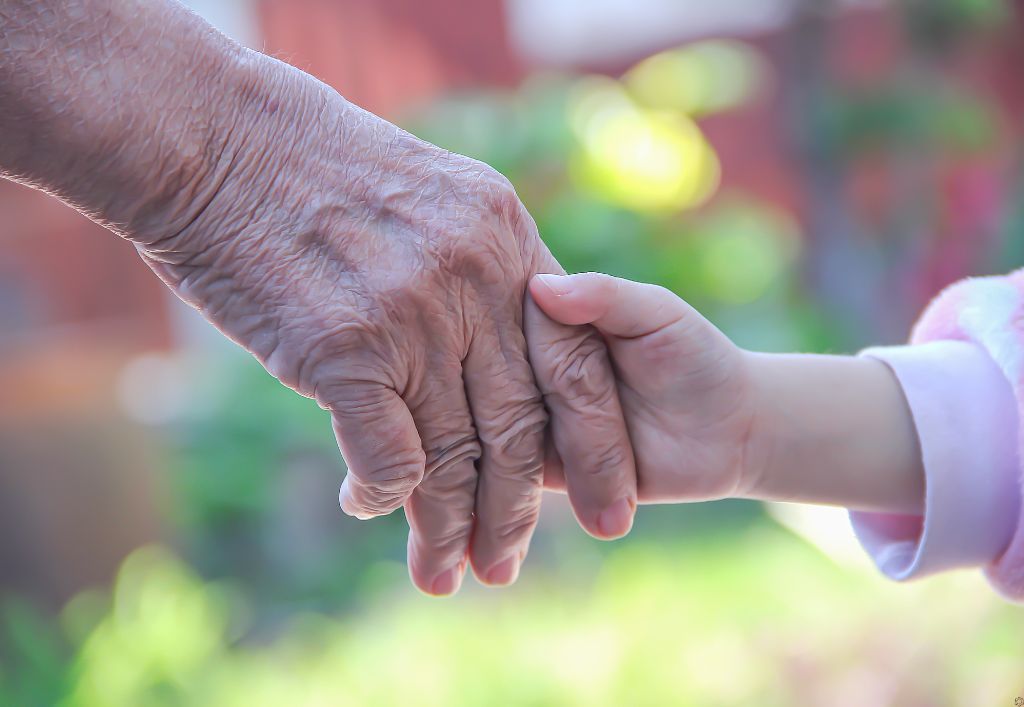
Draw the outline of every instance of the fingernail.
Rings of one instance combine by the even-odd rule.
[[[556,296],[563,296],[569,293],[571,289],[570,282],[568,276],[549,274],[538,274],[536,278]]]
[[[598,517],[598,529],[603,536],[610,538],[617,538],[626,535],[632,527],[634,515],[634,508],[629,498],[621,498],[600,513]]]
[[[517,577],[519,568],[519,561],[517,557],[512,556],[492,566],[485,575],[485,581],[488,585],[497,586],[505,586],[513,583]]]
[[[430,593],[435,596],[447,596],[455,593],[459,587],[462,573],[459,567],[453,567],[448,570],[443,572],[436,577],[431,584]]]

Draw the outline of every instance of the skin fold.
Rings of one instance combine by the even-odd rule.
[[[159,0],[0,0],[0,175],[47,191],[134,243],[142,259],[177,295],[254,356],[281,382],[327,409],[349,470],[340,491],[342,508],[363,519],[404,508],[410,525],[409,561],[412,580],[424,591],[442,595],[457,591],[468,562],[487,585],[514,582],[537,520],[549,417],[574,509],[582,526],[597,537],[612,538],[628,532],[636,503],[636,477],[632,450],[604,341],[592,328],[551,325],[547,353],[561,362],[538,391],[523,331],[523,304],[528,280],[535,274],[564,272],[543,244],[534,223],[506,179],[485,165],[430,145],[344,100],[334,91],[301,71],[228,41],[177,3]]]
[[[859,357],[752,353],[740,349],[688,304],[664,288],[594,273],[566,276],[541,274],[532,280],[526,318],[530,354],[542,391],[553,396],[560,367],[556,326],[594,324],[605,338],[618,374],[619,396],[636,454],[639,502],[673,503],[737,497],[838,505],[857,510],[920,514],[924,503],[924,476],[920,448],[910,411],[896,378],[883,362]],[[557,454],[551,454],[546,470],[551,487],[574,487],[571,474],[560,475]],[[557,437],[558,420],[551,425]]]

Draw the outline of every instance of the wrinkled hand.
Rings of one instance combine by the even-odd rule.
[[[618,374],[619,396],[636,456],[639,502],[656,503],[709,500],[745,495],[755,475],[750,449],[757,418],[753,385],[745,354],[695,310],[667,289],[595,273],[566,276],[537,276],[531,283],[525,321],[530,354],[542,390],[549,395],[558,381],[565,325],[593,324],[605,337]],[[559,489],[565,482],[558,457],[566,458],[562,448],[556,444],[546,469],[546,485]]]
[[[179,232],[131,234],[147,264],[182,298],[253,355],[280,381],[328,409],[349,472],[340,491],[343,510],[362,519],[391,512],[403,504],[410,524],[409,559],[412,579],[424,591],[445,595],[458,589],[468,558],[481,581],[498,586],[515,580],[539,513],[547,416],[527,358],[522,309],[527,280],[537,272],[563,272],[540,240],[535,225],[506,179],[485,165],[427,144],[353,105],[303,73],[261,57],[252,82],[267,96],[257,119],[234,128],[206,185],[203,207]],[[547,383],[549,406],[555,417],[575,509],[582,527],[601,538],[617,537],[630,529],[636,496],[633,458],[604,344],[591,329],[560,328],[559,361]]]

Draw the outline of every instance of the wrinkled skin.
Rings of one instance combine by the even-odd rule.
[[[482,163],[434,147],[357,108],[306,75],[275,62],[259,65],[260,83],[276,83],[273,101],[230,149],[229,169],[217,175],[218,187],[202,210],[174,235],[131,234],[143,258],[172,290],[258,359],[280,381],[328,410],[349,471],[340,494],[344,511],[364,519],[404,506],[410,525],[409,560],[412,579],[424,591],[446,595],[459,587],[468,558],[481,581],[499,586],[514,581],[536,523],[542,487],[543,448],[547,416],[527,360],[521,309],[527,280],[536,272],[561,272],[508,181]],[[576,448],[569,476],[580,479],[573,503],[582,526],[600,538],[627,533],[635,506],[635,479],[631,452],[603,342],[592,330],[565,328],[561,343],[568,365],[551,385],[564,401],[556,411]]]
[[[49,192],[134,243],[142,257],[171,289],[252,354],[280,381],[328,409],[349,470],[340,495],[344,510],[364,519],[404,506],[410,525],[409,557],[412,579],[424,591],[443,595],[457,590],[468,561],[486,584],[513,582],[528,546],[539,508],[547,415],[527,360],[522,311],[526,282],[534,272],[561,272],[508,182],[487,166],[437,148],[350,104],[332,90],[297,69],[234,44],[172,0],[0,0],[0,175]],[[562,371],[548,384],[561,434],[573,506],[583,527],[601,538],[627,533],[636,503],[634,462],[605,347],[593,330],[567,328],[558,335]]]
[[[672,503],[748,496],[759,472],[754,466],[764,455],[750,450],[756,443],[758,419],[753,383],[746,354],[688,304],[666,289],[594,273],[558,278],[551,286],[538,277],[530,285],[531,298],[526,307],[526,328],[531,360],[545,396],[557,395],[561,354],[559,341],[567,324],[594,324],[605,338],[617,372],[619,396],[635,451],[639,503]],[[557,448],[551,449],[546,471],[549,485],[556,488],[573,482],[561,470]],[[552,423],[556,441],[560,427],[557,420]]]

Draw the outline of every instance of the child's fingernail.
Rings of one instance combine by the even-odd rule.
[[[598,529],[603,536],[613,538],[624,536],[629,532],[632,526],[634,515],[634,507],[628,498],[618,500],[601,512],[598,518]]]
[[[512,556],[492,566],[485,575],[485,581],[488,585],[497,586],[505,586],[513,583],[518,575],[519,565],[518,557]]]
[[[569,277],[560,275],[548,274],[540,274],[536,276],[538,280],[552,292],[556,296],[562,296],[568,294],[571,288]]]
[[[459,587],[462,572],[457,565],[438,575],[431,584],[430,593],[435,596],[447,596],[455,593]]]

